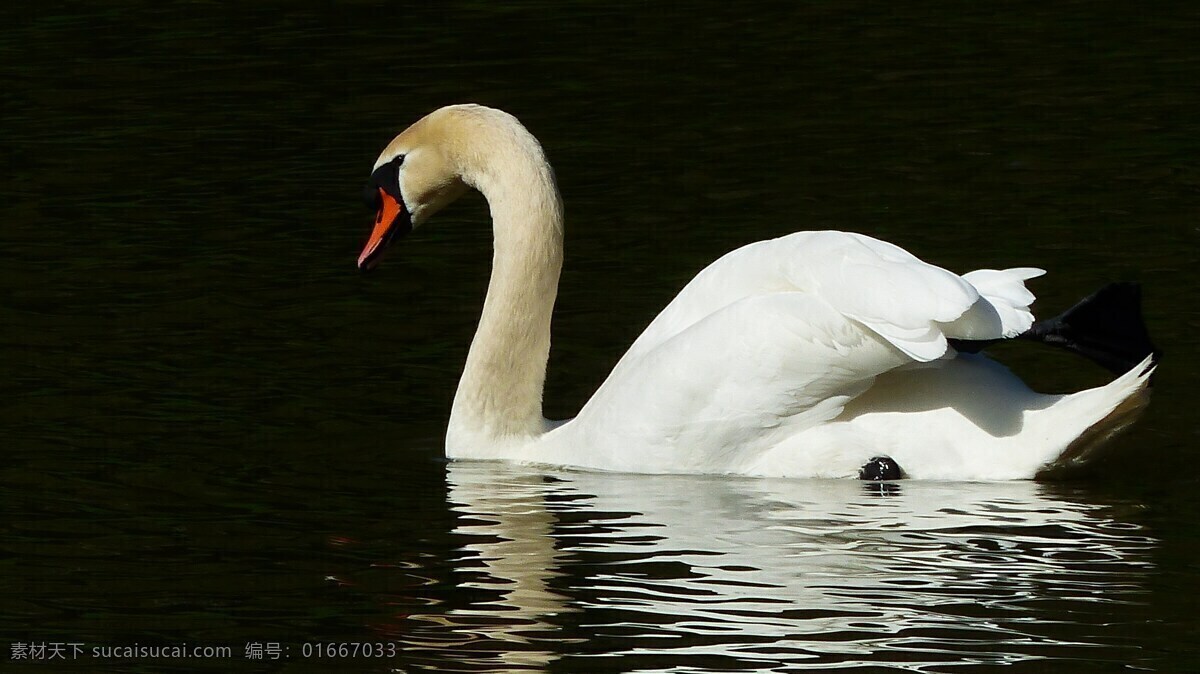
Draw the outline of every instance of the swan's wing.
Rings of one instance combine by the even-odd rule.
[[[704,317],[635,358],[624,358],[574,421],[559,429],[571,439],[556,444],[587,447],[587,454],[574,453],[572,463],[643,472],[737,472],[785,437],[838,416],[846,402],[868,389],[876,375],[913,361],[872,331],[843,315],[820,297],[796,291],[755,295],[738,300]]]
[[[1006,338],[1017,336],[1030,328],[1034,319],[1029,307],[1036,297],[1024,286],[1024,281],[1044,275],[1046,271],[1038,268],[1012,268],[1004,270],[983,269],[964,274],[962,278],[976,288],[978,292],[996,311],[1001,323],[1002,336]],[[985,340],[994,337],[978,337]]]
[[[1030,296],[1022,284],[1039,270],[979,271],[963,277],[924,262],[899,247],[861,235],[836,232],[804,232],[739,248],[716,261],[693,279],[643,333],[575,420],[555,431],[574,436],[558,446],[586,446],[591,456],[572,455],[571,463],[645,472],[743,472],[765,451],[798,433],[837,418],[846,403],[870,388],[878,375],[906,365],[931,361],[953,354],[946,338],[991,339],[1028,328]]]
[[[638,358],[704,318],[739,300],[772,293],[799,292],[821,298],[832,310],[866,327],[916,361],[929,361],[947,354],[947,337],[966,339],[990,339],[1022,333],[1033,320],[1028,308],[1034,297],[1025,289],[1022,281],[1044,273],[1038,269],[982,270],[961,276],[924,262],[898,246],[862,235],[832,231],[802,232],[745,246],[722,257],[698,274],[648,327],[631,348],[626,357]]]

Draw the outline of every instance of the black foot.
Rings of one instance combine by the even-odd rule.
[[[1156,362],[1161,354],[1151,341],[1142,318],[1140,286],[1132,283],[1113,283],[1099,290],[1059,316],[1038,322],[1019,337],[1066,349],[1082,355],[1117,375],[1123,374],[1152,353]]]
[[[903,471],[895,461],[889,457],[883,456],[871,458],[867,463],[860,468],[859,479],[873,481],[883,481],[898,480],[903,478]]]
[[[1161,355],[1150,339],[1142,317],[1140,287],[1133,283],[1113,283],[1101,289],[1058,316],[1036,322],[1031,328],[1016,338],[1043,343],[1075,352],[1093,361],[1116,375],[1123,374],[1151,354],[1156,364]],[[1005,339],[977,340],[949,339],[950,344],[959,352],[975,353]]]

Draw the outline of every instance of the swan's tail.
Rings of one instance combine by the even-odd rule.
[[[1038,475],[1051,474],[1065,468],[1083,465],[1095,458],[1097,448],[1110,438],[1134,422],[1149,402],[1150,383],[1155,367],[1154,354],[1149,354],[1107,385],[1065,396],[1063,400],[1042,412],[1046,436],[1052,439],[1048,446],[1066,447],[1059,455],[1048,462],[1039,470]],[[1055,434],[1061,439],[1055,441]]]
[[[1136,364],[1145,360],[1148,368],[1159,360],[1160,353],[1150,340],[1142,317],[1140,285],[1133,283],[1113,283],[1101,289],[1058,316],[1035,323],[1018,337],[1062,348],[1080,354],[1116,374],[1126,373]]]

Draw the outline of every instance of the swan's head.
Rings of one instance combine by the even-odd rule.
[[[379,261],[384,251],[393,240],[410,232],[442,208],[461,196],[468,189],[461,177],[461,171],[454,156],[458,143],[454,142],[452,108],[443,108],[418,121],[393,139],[377,159],[364,193],[367,203],[376,213],[373,229],[358,259],[359,269],[371,270]]]

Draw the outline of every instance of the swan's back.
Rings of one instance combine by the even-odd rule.
[[[946,355],[946,336],[963,339],[992,339],[1022,333],[1033,322],[1028,307],[1034,297],[1022,286],[1025,279],[1043,273],[1035,269],[977,272],[986,278],[986,296],[964,277],[924,262],[897,246],[858,234],[828,231],[794,233],[777,239],[753,243],[730,252],[699,273],[657,317],[629,350],[634,355],[646,352],[723,307],[747,297],[783,292],[800,292],[818,298],[836,312],[868,328],[916,361],[929,361]]]

